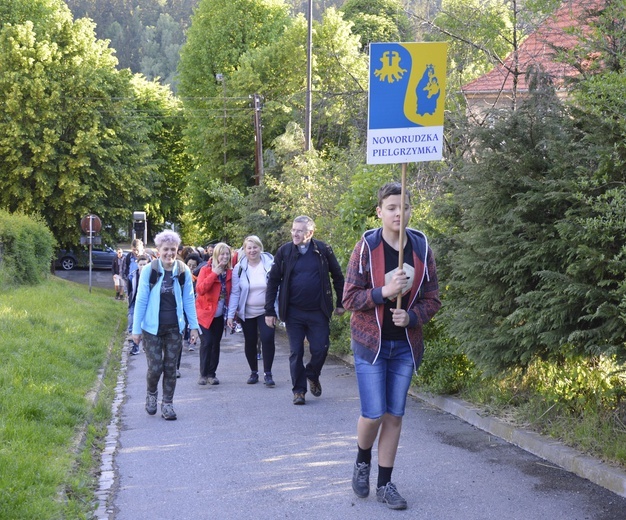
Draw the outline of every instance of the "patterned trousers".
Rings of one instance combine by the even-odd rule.
[[[157,335],[153,335],[143,330],[143,340],[148,367],[147,374],[147,391],[153,394],[157,393],[159,380],[163,374],[162,389],[162,403],[172,403],[177,381],[176,373],[178,357],[182,347],[182,336],[177,327]]]

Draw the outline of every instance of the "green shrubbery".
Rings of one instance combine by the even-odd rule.
[[[14,287],[20,285],[35,285],[40,283],[47,277],[56,247],[56,241],[47,226],[41,219],[16,213],[9,213],[0,209],[0,287]]]
[[[422,390],[438,394],[456,394],[476,381],[480,374],[473,363],[458,347],[455,341],[445,335],[445,330],[436,319],[425,326],[425,353],[415,381],[416,385]]]

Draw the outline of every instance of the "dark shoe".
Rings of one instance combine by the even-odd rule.
[[[180,370],[177,370],[176,373],[176,377],[179,378],[181,377],[181,373]]]
[[[371,465],[364,462],[359,463],[355,463],[354,466],[352,480],[352,488],[356,495],[361,498],[365,498],[369,495],[370,489],[369,477],[371,469]]]
[[[206,385],[207,383],[207,377],[200,376],[198,380],[198,385]]]
[[[319,380],[316,380],[308,379],[310,388],[310,391],[313,396],[317,397],[321,396],[322,392],[322,388],[320,383]]]
[[[247,384],[255,384],[257,383],[259,379],[258,372],[252,372],[250,376],[247,381]]]
[[[390,482],[384,486],[378,487],[376,493],[378,501],[384,503],[391,509],[398,510],[402,510],[407,508],[407,503],[405,499],[399,494],[394,484]]]
[[[295,393],[293,399],[293,404],[296,405],[304,405],[305,403],[305,397],[303,393]]]
[[[138,355],[140,351],[138,343],[132,342],[131,345],[130,355]]]
[[[219,385],[219,381],[217,377],[208,377],[207,379],[207,383],[210,385]]]
[[[272,377],[272,374],[270,373],[266,373],[264,377],[264,384],[268,387],[274,387],[275,385],[275,383]]]
[[[172,403],[163,403],[161,407],[162,415],[162,417],[166,420],[176,420],[177,418],[175,411],[174,411]]]
[[[149,415],[155,415],[157,411],[157,393],[152,394],[148,392],[146,399],[146,403],[145,407],[146,411]]]

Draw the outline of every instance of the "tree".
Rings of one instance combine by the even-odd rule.
[[[312,134],[315,148],[322,149],[329,145],[346,146],[352,138],[364,139],[366,130],[367,58],[360,50],[358,37],[351,33],[350,23],[345,21],[339,12],[332,8],[326,10],[321,21],[313,23],[312,70]],[[306,37],[307,23],[303,16],[298,16],[278,40],[265,46],[249,51],[241,57],[239,68],[232,76],[231,87],[242,96],[247,92],[257,92],[264,96],[264,132],[269,142],[284,132],[287,124],[292,121],[302,126],[304,119],[304,107],[306,83],[306,76],[303,72],[306,66]]]
[[[130,68],[133,73],[142,73],[150,79],[159,78],[160,83],[169,85],[175,90],[174,77],[179,57],[179,50],[184,40],[184,32],[189,26],[192,10],[199,0],[66,0],[68,5],[76,18],[88,17],[96,23],[96,32],[99,38],[110,40],[111,47],[115,49],[120,68]]]
[[[145,28],[144,41],[140,65],[141,71],[148,79],[157,79],[164,83],[170,85],[175,91],[175,78],[180,49],[184,41],[184,36],[179,24],[168,14],[161,14],[155,26],[149,26]]]
[[[561,252],[562,264],[560,269],[541,271],[541,301],[534,305],[535,314],[543,316],[542,323],[563,344],[568,344],[573,352],[586,356],[615,355],[622,363],[626,362],[626,309],[624,304],[626,293],[626,240],[623,235],[626,218],[625,205],[626,195],[624,167],[626,163],[626,148],[623,138],[626,126],[621,115],[626,108],[626,81],[623,74],[614,70],[612,68],[581,81],[575,88],[573,114],[584,134],[583,143],[589,169],[581,167],[585,162],[575,165],[577,174],[572,190],[573,204],[557,224],[559,234],[555,239]],[[623,55],[616,56],[617,60],[623,60]]]
[[[492,372],[515,366],[525,366],[537,358],[559,361],[577,357],[614,356],[622,362],[626,361],[626,313],[623,305],[626,288],[623,228],[626,223],[624,177],[626,150],[623,141],[625,128],[620,115],[626,108],[626,83],[623,74],[607,71],[578,82],[571,106],[563,106],[544,88],[540,89],[514,113],[509,113],[479,133],[473,164],[467,163],[454,179],[452,193],[461,221],[459,232],[453,237],[453,246],[448,263],[451,272],[450,291],[447,298],[449,329],[466,352],[485,369]]]
[[[237,68],[239,59],[246,51],[265,45],[279,38],[289,21],[286,4],[279,0],[202,0],[194,14],[186,43],[182,48],[179,69],[179,91],[184,103],[187,120],[186,136],[189,150],[197,164],[197,175],[200,186],[208,178],[221,178],[236,185],[242,185],[238,176],[245,167],[236,159],[225,165],[224,154],[228,152],[227,146],[237,145],[235,140],[224,138],[235,118],[243,117],[249,121],[252,113],[247,105],[250,92],[246,92],[245,97],[233,95],[230,90],[230,77]],[[221,80],[215,79],[219,73]],[[246,114],[241,108],[248,109]]]
[[[0,181],[3,187],[0,197],[0,208],[31,214],[40,213],[62,246],[75,245],[78,240],[80,218],[89,213],[97,213],[106,225],[105,236],[111,237],[126,226],[133,209],[149,196],[157,173],[145,119],[137,112],[130,73],[116,70],[114,58],[104,42],[95,39],[93,24],[84,18],[74,22],[68,9],[62,3],[40,0],[26,3],[35,12],[45,13],[40,19],[27,15],[21,3],[14,0],[5,20],[12,20],[0,29]],[[24,18],[34,19],[36,24]]]
[[[359,39],[351,33],[350,26],[335,9],[325,11],[322,23],[314,22],[313,47],[313,112],[312,127],[315,146],[321,150],[344,146],[354,140],[359,141],[364,138],[366,115],[367,58],[359,50]],[[275,142],[291,127],[299,128],[304,118],[304,94],[306,86],[305,68],[306,58],[306,20],[299,15],[274,42],[247,51],[240,57],[237,70],[229,77],[227,88],[231,96],[247,101],[249,92],[263,95],[263,140],[268,162],[276,162]],[[228,126],[225,140],[223,121],[216,120],[207,125],[205,149],[214,145],[215,157],[212,165],[197,168],[192,184],[194,203],[199,212],[208,205],[205,188],[209,180],[219,180],[239,189],[245,197],[246,187],[254,184],[254,129],[251,123],[252,112],[245,102],[240,105],[242,117],[230,117],[234,110],[232,101],[228,100]],[[228,142],[226,167],[222,168],[224,157],[217,155],[223,148],[224,140]],[[275,177],[282,182],[280,170],[267,164]],[[298,153],[303,153],[305,139],[301,136]],[[301,156],[303,163],[311,164],[312,158]],[[324,181],[311,176],[311,183]],[[290,137],[297,139],[297,132],[290,132]],[[268,208],[247,208],[251,211]]]
[[[518,46],[520,38],[516,35],[517,28],[516,23],[517,11],[511,11],[517,5],[500,0],[481,2],[477,0],[445,0],[442,4],[442,8],[435,18],[432,27],[449,41],[449,53],[450,67],[459,86],[488,72]]]
[[[172,95],[170,89],[155,82],[150,82],[139,75],[134,75],[131,83],[136,101],[135,114],[144,121],[147,128],[147,136],[152,149],[151,160],[155,166],[154,179],[151,191],[137,202],[146,210],[149,229],[155,233],[172,223],[181,224],[186,206],[189,202],[187,194],[188,177],[192,167],[192,160],[186,152],[183,133],[184,121],[182,103]],[[180,232],[185,233],[184,225]]]
[[[560,0],[542,0],[534,1],[512,0],[491,0],[484,2],[473,0],[444,0],[439,11],[432,17],[412,13],[413,18],[431,29],[428,38],[449,41],[448,59],[449,63],[448,91],[450,95],[457,95],[463,85],[487,72],[497,65],[503,65],[507,56],[513,56],[511,64],[507,71],[513,78],[512,105],[514,109],[517,102],[517,79],[526,72],[520,71],[517,52],[524,40],[560,2]],[[460,110],[466,110],[463,105]]]
[[[367,50],[370,42],[409,42],[414,40],[415,34],[408,17],[405,13],[403,5],[398,0],[347,0],[341,8],[346,20],[353,22],[352,32],[361,36],[362,49]]]
[[[60,0],[37,0],[30,2],[27,0],[6,0],[0,4],[0,29],[9,24],[13,25],[22,23],[28,20],[35,22],[38,28],[40,27],[42,31],[47,30],[48,26],[54,23],[58,16],[66,17],[68,13],[67,6]]]
[[[559,59],[575,67],[580,73],[579,77],[572,78],[572,84],[596,74],[609,71],[622,72],[626,69],[626,41],[624,37],[626,30],[626,22],[623,15],[626,8],[626,2],[622,0],[606,0],[602,1],[590,2],[587,8],[582,11],[580,26],[572,28],[570,32],[577,37],[578,44],[571,48],[559,48]]]
[[[522,104],[517,111],[503,111],[490,128],[475,130],[478,136],[472,161],[467,161],[451,182],[451,193],[461,220],[448,261],[450,268],[449,292],[446,297],[448,328],[468,355],[487,371],[497,371],[512,366],[525,365],[538,356],[558,358],[562,353],[560,338],[554,338],[554,328],[546,327],[546,317],[530,310],[543,300],[539,292],[542,271],[560,271],[565,261],[557,240],[559,220],[575,204],[572,189],[576,168],[593,168],[593,163],[579,146],[580,137],[569,116],[548,85],[536,89],[530,99]],[[550,311],[555,324],[570,309],[555,307]]]

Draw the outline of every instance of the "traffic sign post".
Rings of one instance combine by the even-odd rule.
[[[102,228],[102,223],[100,218],[96,215],[91,214],[86,216],[81,219],[81,228],[83,232],[89,236],[93,236],[95,234],[99,234]]]
[[[81,237],[81,244],[87,243],[89,248],[89,291],[91,294],[92,282],[92,244],[101,244],[101,236],[94,236],[100,232],[102,228],[102,223],[99,217],[95,215],[89,214],[81,219],[81,230],[87,235]]]

